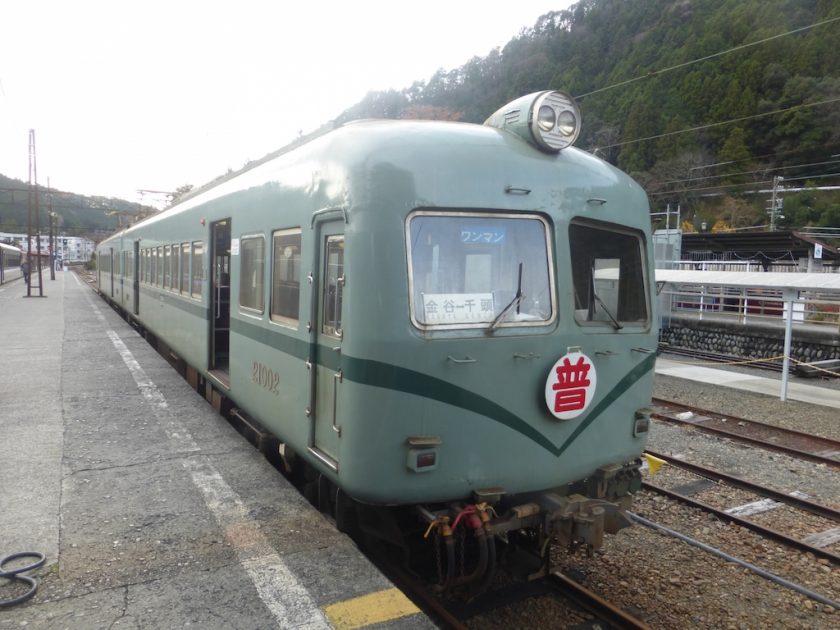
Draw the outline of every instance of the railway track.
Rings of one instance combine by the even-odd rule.
[[[660,398],[653,398],[653,419],[686,427],[690,426],[707,433],[726,436],[728,438],[835,468],[840,468],[840,441],[825,438],[743,418],[730,416]]]
[[[784,544],[800,551],[813,554],[816,558],[823,558],[840,567],[840,556],[826,548],[818,546],[802,537],[797,537],[739,515],[735,506],[725,509],[716,507],[705,501],[700,501],[686,492],[681,492],[677,489],[670,489],[645,480],[643,487],[647,490],[670,498],[713,515],[724,522],[733,523],[757,533],[762,536]],[[840,521],[840,511],[807,500],[799,496],[781,493],[765,486],[733,477],[712,469],[648,451],[650,454],[665,460],[669,464],[689,471],[698,476],[743,489],[766,499],[771,499],[774,503],[765,503],[764,508],[755,514],[762,514],[784,504],[826,520],[825,532],[835,531],[840,535],[837,525]],[[702,492],[714,492],[714,485],[702,490]]]
[[[592,616],[594,620],[582,623],[574,621],[569,627],[632,630],[651,630],[649,626],[568,576],[556,571],[542,579],[532,582],[514,582],[467,600],[444,600],[430,589],[427,583],[385,559],[376,557],[377,564],[400,589],[442,627],[448,630],[467,630],[469,619],[498,610],[535,597],[558,597],[565,604],[572,607],[578,617]]]

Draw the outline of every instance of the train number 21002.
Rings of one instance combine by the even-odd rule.
[[[252,362],[252,373],[251,380],[258,385],[275,395],[279,395],[279,383],[280,377],[278,372],[256,361]]]

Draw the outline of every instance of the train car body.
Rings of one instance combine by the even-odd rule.
[[[4,284],[22,277],[21,265],[23,258],[21,250],[19,248],[9,245],[0,243],[0,284]]]
[[[507,530],[554,514],[563,521],[596,515],[594,528],[611,531],[639,479],[639,459],[644,449],[657,334],[651,294],[653,275],[647,196],[629,177],[597,158],[573,148],[549,153],[501,125],[406,121],[366,121],[344,125],[279,153],[99,244],[99,291],[196,369],[237,407],[266,427],[340,491],[361,504],[418,506],[428,522],[440,522],[434,507],[453,501],[497,506],[497,513],[520,505]],[[597,546],[599,533],[575,524],[572,538]]]

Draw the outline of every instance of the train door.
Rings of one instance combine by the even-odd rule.
[[[141,258],[140,253],[140,240],[133,241],[133,271],[132,275],[133,279],[133,313],[139,316],[140,279],[140,262]]]
[[[122,251],[118,254],[119,272],[119,295],[118,302],[124,307],[126,306],[126,302],[128,298],[125,291],[125,282],[127,274],[127,252]]]
[[[230,296],[231,220],[228,218],[211,224],[210,244],[211,276],[210,307],[210,346],[209,367],[214,376],[227,385],[229,384]]]
[[[320,230],[320,254],[318,264],[318,287],[312,289],[318,291],[318,304],[315,316],[316,330],[316,348],[315,417],[314,448],[321,458],[337,470],[341,430],[340,413],[340,398],[343,376],[341,365],[341,351],[344,335],[342,320],[342,308],[346,282],[344,270],[344,245],[343,224],[333,222],[324,225]]]

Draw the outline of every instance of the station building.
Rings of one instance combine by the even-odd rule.
[[[89,261],[95,250],[95,242],[86,238],[75,236],[69,236],[65,234],[59,234],[55,237],[56,243],[56,258],[66,263],[84,263]],[[10,233],[0,232],[0,241],[16,246],[25,252],[29,251],[28,236],[24,233]],[[49,234],[40,234],[40,248],[42,253],[48,252],[49,246]],[[32,252],[36,251],[38,246],[34,235],[31,240]]]

